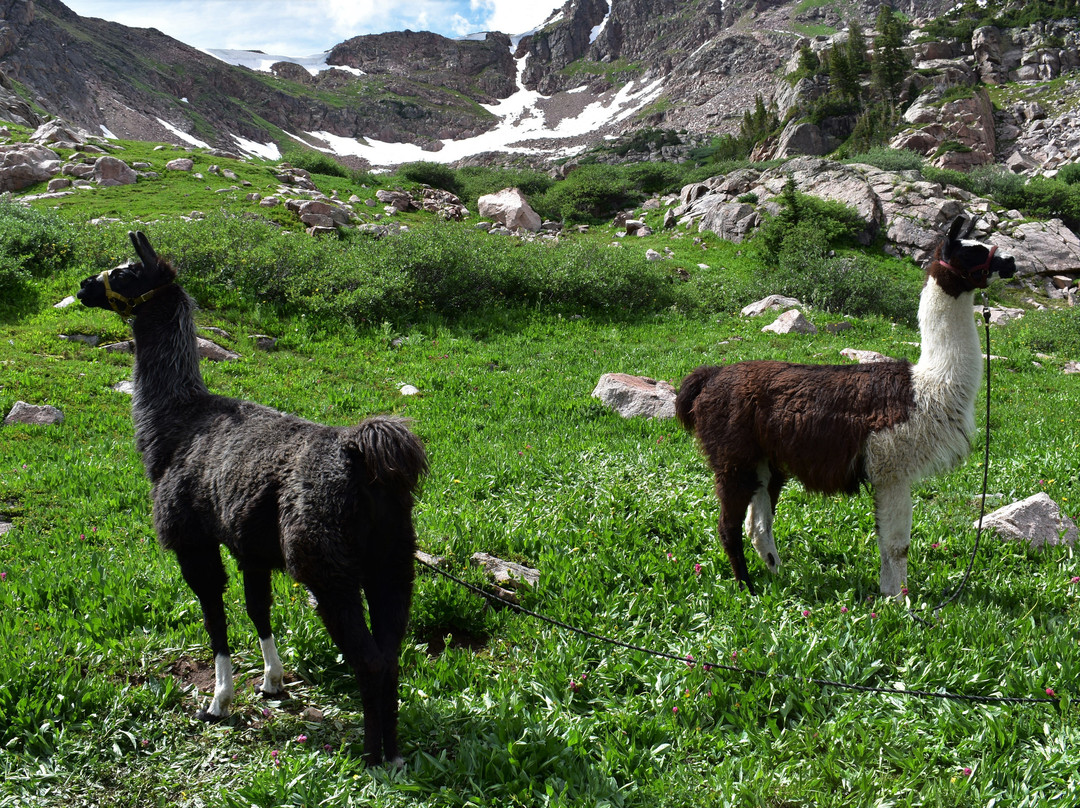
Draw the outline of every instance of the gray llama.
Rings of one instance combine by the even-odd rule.
[[[268,697],[284,694],[283,672],[270,624],[271,570],[284,569],[317,598],[319,613],[330,635],[357,675],[364,709],[365,757],[369,764],[399,760],[397,737],[399,658],[413,589],[415,537],[412,521],[413,494],[427,466],[424,448],[400,418],[374,416],[351,428],[320,425],[251,402],[210,394],[201,376],[191,298],[175,282],[176,270],[154,252],[144,233],[129,234],[140,262],[124,264],[83,281],[77,296],[85,306],[111,309],[131,320],[136,347],[133,408],[136,442],[151,480],[154,522],[161,546],[174,552],[184,577],[201,604],[214,655],[216,683],[211,705],[196,714],[201,720],[216,721],[228,716],[234,693],[223,596],[226,580],[219,545],[227,546],[243,575],[246,609],[257,630],[265,666],[261,692]],[[365,621],[365,597],[371,625]]]

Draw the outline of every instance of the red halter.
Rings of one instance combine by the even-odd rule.
[[[989,247],[988,255],[983,263],[975,267],[970,268],[965,272],[956,268],[949,263],[943,260],[937,262],[943,267],[958,274],[969,274],[977,278],[983,275],[988,275],[991,263],[998,248],[996,244]]]

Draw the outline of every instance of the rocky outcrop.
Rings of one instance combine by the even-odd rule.
[[[0,192],[18,191],[40,182],[47,182],[60,170],[61,162],[58,154],[47,147],[28,144],[0,145]]]
[[[481,217],[490,218],[511,231],[522,230],[536,232],[540,230],[542,223],[540,216],[533,210],[524,194],[518,188],[508,188],[493,194],[481,196],[478,200],[478,212]]]
[[[1025,221],[1017,212],[998,214],[989,200],[978,198],[960,188],[927,181],[915,172],[889,172],[864,164],[843,164],[819,158],[803,157],[766,171],[743,169],[682,188],[682,204],[673,210],[683,227],[712,232],[737,243],[749,236],[766,216],[779,209],[777,199],[787,181],[792,179],[798,191],[842,203],[853,210],[862,224],[861,238],[866,244],[883,234],[888,252],[912,257],[918,264],[927,261],[940,240],[944,227],[962,212],[974,216],[978,234],[1016,257],[1018,277],[1032,279],[1060,274],[1069,277],[1080,277],[1080,239],[1059,220]]]
[[[902,133],[891,141],[890,148],[911,150],[930,158],[936,167],[963,171],[995,162],[996,156],[995,120],[993,106],[985,89],[977,87],[970,97],[942,102],[943,90],[934,88],[926,90],[904,114],[903,119],[915,128]]]

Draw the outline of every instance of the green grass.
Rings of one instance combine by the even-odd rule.
[[[750,567],[762,593],[754,600],[736,590],[715,533],[717,509],[707,468],[691,440],[673,421],[622,420],[589,396],[600,374],[619,370],[677,381],[697,364],[763,357],[837,363],[845,346],[917,358],[916,331],[871,315],[840,335],[777,336],[732,313],[753,288],[757,264],[748,247],[658,234],[611,248],[612,228],[598,227],[578,246],[513,247],[437,227],[396,246],[403,266],[420,267],[427,249],[458,267],[470,253],[481,267],[530,270],[554,256],[594,255],[595,282],[641,269],[616,254],[670,246],[692,280],[675,283],[674,301],[607,311],[565,279],[573,305],[508,297],[472,307],[466,299],[349,326],[313,293],[260,300],[245,285],[278,242],[258,224],[176,224],[191,184],[163,180],[158,201],[100,189],[61,212],[68,219],[89,218],[107,204],[137,211],[116,227],[85,228],[79,255],[52,273],[24,278],[28,293],[0,314],[0,412],[19,400],[60,406],[66,421],[53,427],[0,426],[0,519],[15,524],[0,542],[0,806],[556,805],[965,806],[1074,804],[1080,724],[1075,708],[1080,565],[1068,547],[1035,552],[985,535],[967,591],[927,630],[894,605],[875,601],[878,563],[870,495],[826,500],[788,486],[775,524],[783,572],[770,578],[754,555]],[[175,671],[212,661],[198,606],[174,563],[155,546],[147,482],[133,444],[129,398],[109,388],[130,375],[131,358],[59,338],[75,332],[125,340],[129,329],[111,312],[52,308],[83,276],[127,257],[123,233],[133,217],[151,219],[154,204],[168,205],[149,231],[202,304],[199,324],[224,328],[240,361],[202,365],[210,388],[328,423],[350,423],[376,411],[407,415],[428,447],[432,468],[415,513],[420,545],[475,582],[468,558],[480,550],[535,566],[542,575],[526,606],[624,641],[768,673],[765,677],[710,671],[607,646],[487,604],[421,569],[402,661],[402,770],[362,767],[362,711],[353,680],[301,591],[284,576],[275,577],[273,619],[290,682],[288,700],[263,703],[251,691],[263,667],[234,569],[226,596],[239,692],[234,716],[218,727],[195,722],[196,695]],[[1080,446],[1074,418],[1078,379],[1058,372],[1075,340],[1059,338],[1055,360],[1032,363],[1054,332],[1047,313],[1034,328],[1015,323],[995,329],[990,494],[995,505],[1045,490],[1074,518],[1080,508]],[[977,451],[961,468],[917,486],[909,585],[912,607],[922,611],[956,586],[973,545],[982,467]],[[1063,707],[988,705],[851,693],[807,683],[806,677],[980,695],[1043,697],[1048,687],[1069,699]],[[378,243],[343,240],[318,247],[342,266],[379,259]],[[278,350],[260,353],[248,336],[258,332],[279,337]],[[302,719],[308,705],[325,712],[320,724]],[[817,325],[846,318],[812,311]],[[416,385],[420,395],[400,397],[400,383]],[[289,254],[309,262],[308,246]]]

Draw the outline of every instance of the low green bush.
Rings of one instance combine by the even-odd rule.
[[[426,161],[421,161],[400,165],[395,173],[399,177],[406,180],[450,192],[460,196],[463,190],[463,186],[454,169],[444,164]]]
[[[1075,308],[1028,311],[1021,320],[1013,326],[1017,334],[1017,341],[1032,351],[1057,355],[1063,358],[1075,359],[1080,357],[1080,309]]]

